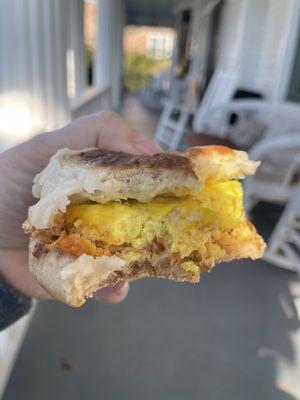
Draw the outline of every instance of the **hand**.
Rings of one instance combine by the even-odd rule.
[[[38,201],[32,197],[31,190],[34,176],[46,166],[50,157],[60,148],[68,148],[76,150],[92,147],[99,147],[107,150],[122,151],[132,153],[154,153],[160,150],[148,139],[135,133],[116,113],[106,111],[80,118],[64,128],[56,131],[39,135],[25,143],[12,148],[0,154],[0,248],[0,277],[24,294],[30,297],[46,299],[51,297],[37,282],[28,269],[27,259],[28,255],[28,240],[21,227],[27,216],[28,207]],[[121,282],[115,286],[99,290],[94,297],[108,303],[118,303],[126,297],[128,290],[128,282]]]

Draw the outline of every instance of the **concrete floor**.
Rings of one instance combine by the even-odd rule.
[[[132,283],[130,294],[125,302],[116,306],[102,305],[90,300],[83,308],[75,309],[53,302],[40,302],[2,400],[116,399],[129,400],[140,399],[183,400],[277,400],[300,399],[300,281],[295,274],[272,266],[262,261],[243,260],[238,262],[220,265],[209,274],[203,274],[200,285],[182,284],[158,280],[142,280]],[[255,211],[255,222],[266,238],[279,213],[278,209],[262,205]]]
[[[114,399],[156,399],[255,400],[280,400],[300,398],[300,350],[299,323],[290,290],[300,293],[299,286],[294,274],[274,268],[262,262],[252,262],[248,260],[219,266],[212,273],[203,275],[201,285],[181,284],[156,280],[144,280],[133,283],[129,297],[123,304],[116,306],[101,305],[92,301],[80,309],[72,309],[54,302],[44,302],[39,305],[20,353],[3,399],[7,400]]]

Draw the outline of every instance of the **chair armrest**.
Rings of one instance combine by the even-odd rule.
[[[273,105],[272,103],[267,102],[263,101],[251,100],[234,100],[226,104],[217,105],[209,110],[208,109],[208,113],[233,113],[241,111],[265,111],[269,112],[272,111]]]
[[[292,133],[277,135],[276,137],[272,137],[272,135],[266,137],[261,140],[255,145],[254,145],[250,151],[250,157],[255,160],[262,159],[266,155],[270,154],[270,152],[279,151],[284,148],[286,148],[294,146],[298,147],[300,152],[300,132],[294,132]]]
[[[284,184],[289,186],[290,185],[295,182],[292,181],[296,178],[295,177],[299,180],[300,176],[299,177],[300,171],[300,153],[299,156],[296,157],[291,164],[289,169],[286,175],[284,180]]]
[[[206,125],[210,126],[212,131],[217,131],[219,135],[223,137],[226,136],[227,131],[228,127],[228,120],[227,116],[231,114],[237,114],[242,120],[245,112],[260,112],[263,110],[267,113],[272,111],[271,103],[263,102],[265,101],[249,100],[233,100],[228,103],[216,105],[208,109],[204,112],[201,108],[201,104],[196,112],[195,119],[195,129],[197,129],[197,122],[200,118],[197,118],[197,113],[203,113],[202,120],[202,125]]]

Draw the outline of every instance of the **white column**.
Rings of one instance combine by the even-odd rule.
[[[111,86],[111,71],[112,55],[113,51],[112,47],[113,25],[113,10],[114,6],[113,4],[115,0],[98,0],[97,40],[96,44],[95,61],[95,83],[97,87],[101,88],[105,88]]]
[[[236,71],[240,70],[242,54],[243,49],[245,45],[245,33],[248,8],[250,4],[250,0],[226,0],[225,5],[223,9],[221,21],[221,29],[220,36],[221,40],[220,53],[218,59],[219,64],[222,69]]]
[[[85,71],[86,67],[85,63],[86,59],[84,44],[84,32],[83,9],[83,0],[71,0],[69,3],[69,18],[70,22],[69,31],[69,44],[67,54],[68,78],[68,89],[69,97],[77,99],[82,97],[83,94],[86,87],[86,75]]]
[[[113,108],[118,108],[120,99],[122,67],[122,52],[123,44],[122,40],[123,36],[124,16],[123,2],[120,0],[98,0],[98,22],[97,41],[95,59],[95,82],[97,87],[102,88],[110,87],[112,91],[111,103]]]
[[[59,0],[1,0],[0,29],[0,123],[1,141],[6,134],[11,141],[18,136],[17,140],[23,140],[34,132],[57,128],[65,124],[70,119],[69,104],[67,96],[66,70],[67,30],[66,21],[68,21],[66,2]]]
[[[67,52],[67,27],[68,15],[67,2],[59,0],[29,0],[30,6],[30,11],[33,15],[31,22],[31,47],[36,53],[36,67],[39,77],[39,85],[44,94],[41,100],[47,112],[47,123],[48,129],[53,129],[66,123],[70,119],[69,104],[67,93],[66,52]]]
[[[233,70],[240,70],[241,66],[241,62],[243,49],[245,45],[245,34],[247,17],[247,13],[249,8],[251,4],[249,0],[232,0],[235,7],[239,7],[239,17],[237,21],[235,35],[235,42],[231,45],[233,46],[232,51],[232,64],[231,66]]]
[[[295,54],[297,50],[298,40],[300,4],[299,0],[290,0],[283,5],[287,10],[287,14],[285,20],[284,29],[282,30],[281,43],[282,51],[279,52],[279,66],[277,75],[275,80],[274,95],[274,100],[285,100],[288,93],[289,86],[293,71],[295,59]]]
[[[122,84],[123,74],[123,31],[125,24],[125,17],[124,2],[121,0],[115,0],[114,29],[113,50],[112,89],[112,105],[114,109],[119,109],[121,101]]]

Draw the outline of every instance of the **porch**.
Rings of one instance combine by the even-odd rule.
[[[233,263],[219,265],[209,274],[203,274],[199,285],[183,284],[149,279],[132,283],[128,299],[119,306],[107,306],[89,302],[81,309],[71,309],[55,302],[40,302],[35,312],[8,383],[2,400],[47,399],[115,398],[134,399],[214,399],[247,400],[260,399],[267,400],[300,399],[300,338],[299,334],[300,296],[300,280],[295,273],[276,268],[264,261],[241,260]],[[123,117],[137,129],[143,126],[143,132],[149,135],[153,134],[158,117],[142,106],[137,97],[128,95],[124,98]],[[267,240],[283,208],[262,203],[253,211],[254,223]]]
[[[199,285],[183,284],[157,280],[143,280],[132,283],[129,297],[123,304],[116,306],[106,306],[90,302],[81,309],[71,309],[54,302],[41,302],[38,306],[11,375],[3,400],[41,399],[46,400],[71,398],[75,400],[100,398],[107,399],[175,399],[249,400],[258,399],[269,400],[300,399],[300,339],[299,335],[300,291],[300,281],[293,273],[274,267],[263,261],[242,260],[237,262],[219,265],[209,274],[203,274]],[[267,236],[278,216],[280,209],[262,205],[255,212],[255,222],[259,230]]]
[[[178,284],[152,280],[146,280],[133,283],[130,295],[124,304],[116,307],[99,306],[91,302],[78,311],[51,302],[39,304],[16,362],[4,396],[4,400],[68,398],[124,398],[203,399],[279,399],[300,399],[300,340],[299,336],[300,282],[296,274],[272,266],[264,261],[242,261],[219,266],[209,275],[203,274],[201,285]],[[150,136],[154,134],[158,120],[157,115],[144,108],[134,95],[122,96],[122,32],[125,14],[122,2],[118,0],[98,0],[102,11],[97,14],[100,29],[95,56],[95,85],[87,89],[84,74],[82,36],[82,3],[75,1],[45,0],[31,0],[24,24],[15,27],[18,40],[17,52],[12,58],[8,45],[0,38],[0,48],[4,56],[0,63],[0,70],[6,78],[0,82],[0,90],[11,95],[0,99],[0,111],[3,104],[10,119],[4,127],[9,139],[16,126],[11,121],[14,114],[25,117],[18,141],[43,130],[56,129],[75,117],[104,108],[118,109],[128,122],[139,131]],[[227,0],[224,18],[228,29],[222,31],[223,43],[219,62],[226,71],[242,71],[238,79],[238,86],[259,92],[270,101],[284,100],[288,96],[296,39],[299,4],[298,0],[289,0],[284,8],[279,0],[266,1],[261,13],[269,22],[264,33],[262,24],[252,37],[255,14],[251,5],[262,6],[258,0]],[[207,78],[214,70],[216,59],[207,61],[207,40],[200,41],[210,31],[212,10],[217,1],[194,1],[184,0],[171,5],[177,17],[188,8],[194,10],[190,77],[208,84]],[[170,2],[161,12],[145,15],[138,6],[138,2],[127,2],[133,23],[153,23],[170,25]],[[255,224],[267,237],[278,218],[281,208],[261,205],[254,210]],[[3,5],[11,19],[1,17],[0,29],[7,33],[10,26],[24,10],[17,7],[18,0],[4,0]],[[0,355],[0,369],[11,355],[5,350]],[[72,15],[68,28],[69,36],[63,34],[68,13]],[[63,62],[68,53],[68,70]],[[34,73],[26,67],[32,62]],[[29,107],[30,119],[23,108]],[[16,102],[20,102],[21,108],[13,108]],[[37,32],[43,32],[38,41]],[[11,58],[17,62],[11,67]],[[16,68],[23,63],[26,68]],[[23,92],[31,93],[29,99]],[[9,146],[15,142],[4,142]],[[253,46],[259,40],[259,47]],[[10,10],[14,6],[13,17]]]

